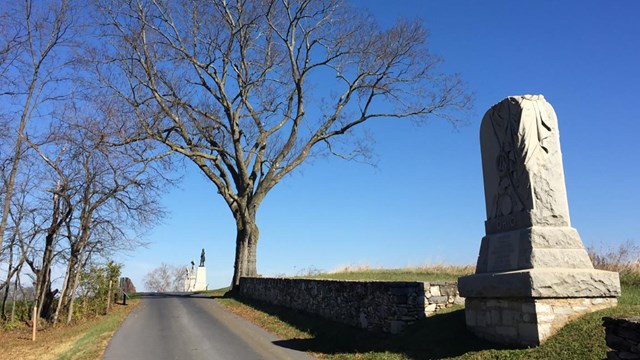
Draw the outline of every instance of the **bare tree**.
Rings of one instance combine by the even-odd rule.
[[[66,282],[61,295],[58,310],[64,308],[68,309],[68,322],[71,318],[80,269],[88,258],[88,252],[98,252],[103,255],[117,250],[134,248],[138,243],[131,233],[140,232],[155,224],[164,214],[158,202],[159,192],[170,182],[155,165],[162,164],[165,154],[157,154],[149,149],[145,143],[137,143],[124,146],[112,146],[111,143],[120,142],[118,133],[114,131],[113,125],[118,123],[109,117],[110,113],[98,112],[94,118],[84,118],[73,124],[67,133],[72,134],[69,145],[75,147],[73,158],[80,166],[80,180],[77,185],[78,193],[75,202],[76,210],[75,225],[69,227],[69,240],[70,250]]]
[[[173,268],[173,279],[172,286],[173,290],[171,291],[181,292],[185,291],[187,268],[186,266],[178,266]]]
[[[34,0],[27,0],[23,2],[8,2],[0,7],[0,18],[3,22],[0,26],[0,94],[11,105],[4,108],[1,117],[10,124],[11,131],[16,134],[11,143],[13,148],[10,157],[2,161],[9,170],[5,184],[0,217],[0,255],[7,224],[13,194],[20,163],[25,151],[24,143],[28,124],[45,103],[61,99],[64,94],[56,90],[66,79],[68,72],[64,69],[67,59],[61,55],[69,37],[71,22],[69,3],[65,0],[50,2]]]
[[[382,28],[369,17],[337,0],[245,0],[189,1],[147,0],[119,1],[98,1],[102,14],[104,46],[102,64],[98,69],[104,85],[128,104],[142,131],[140,138],[153,138],[193,162],[211,181],[230,209],[237,226],[236,249],[232,285],[235,290],[241,276],[256,276],[256,250],[259,234],[256,219],[257,210],[267,194],[285,176],[314,154],[329,153],[348,159],[357,159],[366,154],[357,135],[359,126],[371,120],[411,118],[421,120],[437,117],[456,123],[456,111],[467,108],[470,100],[458,76],[439,73],[437,67],[441,60],[429,52],[426,46],[427,32],[420,21],[399,21],[390,28]]]
[[[162,263],[160,266],[152,270],[145,276],[144,281],[145,286],[148,291],[152,291],[161,292],[171,291],[173,272],[172,266],[165,263]]]
[[[14,195],[12,198],[12,205],[10,209],[9,220],[6,230],[10,235],[5,242],[6,245],[4,255],[0,258],[7,261],[6,277],[3,283],[0,283],[0,290],[4,289],[4,295],[2,301],[2,317],[6,320],[6,302],[10,292],[15,296],[17,284],[17,278],[14,284],[14,288],[11,292],[11,281],[21,270],[26,258],[25,253],[20,250],[30,246],[30,244],[25,244],[25,241],[33,240],[33,236],[26,236],[23,226],[23,222],[28,222],[30,213],[27,200],[31,189],[32,183],[30,180],[30,175],[27,171],[19,182],[14,182]],[[0,171],[3,188],[7,178],[4,172]]]
[[[144,283],[147,291],[164,292],[180,292],[184,291],[184,284],[186,271],[186,267],[178,267],[164,263],[162,263],[159,267],[155,268],[148,273],[147,274],[144,279]]]
[[[26,138],[30,147],[50,169],[47,180],[41,183],[55,182],[54,205],[46,217],[52,223],[45,228],[42,256],[39,268],[30,258],[27,262],[37,276],[38,302],[41,306],[40,316],[56,323],[62,310],[67,312],[67,323],[72,319],[74,304],[80,277],[92,254],[105,258],[115,251],[131,248],[140,244],[136,236],[157,222],[163,213],[158,201],[158,194],[169,182],[156,165],[162,164],[163,154],[156,154],[144,141],[117,147],[109,144],[120,142],[118,120],[111,118],[112,114],[85,102],[76,107],[70,102],[60,114],[54,128],[50,129],[39,143]],[[50,272],[56,246],[66,268],[62,287],[55,313],[51,313],[53,297],[51,289]],[[62,239],[67,239],[67,246],[59,244]]]

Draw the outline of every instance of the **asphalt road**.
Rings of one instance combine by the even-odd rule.
[[[103,359],[107,360],[148,359],[227,359],[240,360],[263,359],[278,359],[305,360],[313,358],[304,353],[279,346],[272,343],[279,339],[247,321],[227,311],[213,299],[185,294],[150,294],[142,297],[141,302],[128,316],[113,337],[106,350]]]

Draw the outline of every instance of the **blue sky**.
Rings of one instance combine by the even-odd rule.
[[[392,24],[399,17],[422,19],[430,30],[430,50],[444,58],[443,70],[460,73],[475,96],[474,109],[468,114],[467,125],[455,129],[439,119],[418,127],[410,122],[374,122],[369,127],[374,136],[377,168],[333,158],[315,160],[285,179],[267,196],[258,214],[259,237],[258,270],[262,275],[295,274],[311,267],[329,271],[347,265],[366,265],[378,267],[402,267],[435,263],[474,264],[484,230],[485,211],[478,130],[483,113],[495,103],[510,95],[543,94],[555,109],[558,116],[571,220],[586,246],[614,246],[628,240],[640,242],[640,156],[638,103],[640,95],[640,2],[632,1],[413,1],[357,0],[352,3],[369,11],[383,26]],[[116,259],[125,265],[123,272],[141,289],[144,275],[162,262],[185,266],[192,260],[198,261],[201,247],[206,249],[209,288],[227,287],[232,277],[235,228],[231,214],[211,184],[192,167],[180,187],[169,191],[162,201],[170,216],[147,236],[150,245]]]

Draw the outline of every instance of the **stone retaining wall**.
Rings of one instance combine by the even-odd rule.
[[[464,301],[458,294],[456,282],[396,282],[374,281],[348,281],[246,277],[240,279],[240,293],[243,297],[257,300],[306,312],[339,322],[369,330],[393,333],[399,333],[407,326],[418,320],[430,315],[438,310]]]
[[[605,328],[607,346],[615,350],[607,353],[607,360],[636,359],[640,359],[640,317],[617,318],[603,317],[603,324]]]

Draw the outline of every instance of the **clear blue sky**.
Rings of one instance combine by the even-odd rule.
[[[295,274],[308,267],[330,271],[345,265],[400,267],[433,263],[474,264],[484,230],[485,210],[478,134],[481,117],[491,105],[510,95],[544,94],[558,114],[572,226],[577,228],[585,245],[614,246],[629,239],[640,243],[640,141],[640,118],[637,108],[640,96],[640,1],[620,1],[422,1],[354,0],[386,26],[400,17],[421,18],[431,31],[430,49],[445,59],[444,70],[460,73],[475,96],[475,105],[464,126],[456,129],[439,120],[418,127],[408,122],[376,122],[370,127],[376,139],[375,150],[378,161],[377,168],[332,158],[315,160],[287,178],[268,195],[257,215],[259,228],[258,270],[262,275]],[[154,229],[147,238],[151,245],[116,259],[125,264],[124,271],[141,290],[145,273],[161,264],[186,265],[192,260],[198,261],[201,247],[206,249],[208,282],[211,289],[229,285],[233,269],[235,226],[230,213],[213,187],[192,167],[180,188],[169,191],[162,201],[170,213],[164,224]]]

